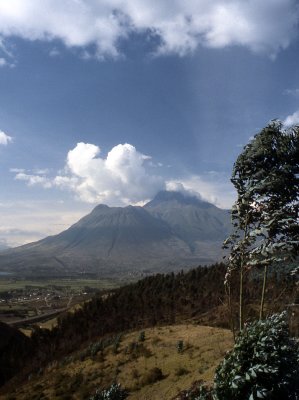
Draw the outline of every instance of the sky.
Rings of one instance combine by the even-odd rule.
[[[297,0],[166,0],[159,1],[139,0],[0,0],[0,244],[12,246],[24,244],[64,230],[101,202],[111,206],[142,205],[162,189],[189,191],[222,208],[230,208],[234,201],[235,193],[230,181],[233,164],[245,144],[272,119],[280,119],[288,126],[299,123],[299,5]]]

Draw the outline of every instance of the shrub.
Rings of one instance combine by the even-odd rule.
[[[280,400],[284,399],[292,400],[299,399],[299,347],[295,340],[291,339],[289,335],[286,319],[286,313],[282,313],[261,321],[256,321],[244,328],[237,338],[236,343],[232,351],[225,357],[223,361],[218,367],[216,371],[214,385],[214,391],[216,399],[227,400],[237,400],[241,399],[248,400],[263,399]]]
[[[176,398],[175,396],[175,400],[215,400],[215,396],[214,398],[210,389],[202,385],[203,381],[198,381],[200,382],[194,382],[193,386],[188,390],[185,390],[181,392],[180,393]]]
[[[177,345],[177,349],[178,353],[182,353],[184,348],[184,344],[183,340],[178,340]]]
[[[144,386],[150,384],[152,384],[163,379],[164,377],[164,376],[161,369],[157,367],[155,367],[151,369],[142,377],[141,384]]]
[[[125,389],[121,388],[120,384],[113,383],[108,389],[100,390],[102,389],[97,390],[95,395],[89,398],[91,399],[88,400],[123,400],[127,398],[128,397],[128,393]]]
[[[130,343],[129,344],[125,349],[125,354],[129,354],[132,359],[135,359],[139,357],[143,356],[146,358],[148,358],[152,356],[152,352],[142,343],[134,342],[134,341]]]
[[[144,342],[145,340],[145,332],[143,331],[141,331],[139,335],[138,341],[139,340],[140,342]]]
[[[190,373],[189,372],[186,368],[182,367],[178,367],[175,371],[175,375],[179,377],[180,376],[186,375]]]

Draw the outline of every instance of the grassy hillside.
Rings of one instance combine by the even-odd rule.
[[[91,384],[95,379],[95,384],[108,385],[116,377],[127,381],[128,377],[121,370],[123,364],[130,364],[128,360],[119,359],[119,365],[110,367],[103,362],[103,357],[108,357],[107,348],[115,348],[116,338],[131,331],[136,331],[134,342],[137,342],[136,332],[147,329],[145,345],[150,346],[150,329],[159,326],[165,336],[162,341],[167,349],[167,341],[172,337],[170,332],[163,331],[165,326],[175,326],[188,323],[187,334],[194,328],[201,325],[229,328],[229,316],[223,282],[225,271],[225,265],[218,264],[208,268],[199,268],[183,273],[151,276],[138,282],[112,291],[104,296],[100,294],[77,309],[57,318],[57,324],[51,330],[35,327],[30,338],[31,355],[22,359],[17,371],[18,375],[3,388],[5,390],[21,386],[32,375],[47,370],[49,365],[63,367],[57,379],[62,381],[65,387],[80,387],[82,391],[85,386],[92,391],[95,385]],[[271,313],[285,308],[286,304],[292,302],[296,293],[296,284],[287,276],[280,273],[273,273],[269,278],[267,297],[267,312]],[[257,275],[247,275],[244,288],[246,297],[245,308],[247,321],[254,319],[257,315],[261,286],[261,281]],[[196,365],[201,363],[201,350],[194,357],[194,365],[187,367],[183,364],[177,377],[191,378],[191,374],[195,374],[190,381],[200,378]],[[143,349],[137,346],[136,350],[133,348],[125,355],[135,360],[142,356],[151,360],[156,360],[151,354],[163,354],[153,349]],[[80,367],[91,356],[96,358],[91,362],[100,361],[87,377],[81,376]],[[236,283],[232,295],[234,320],[237,316],[238,280],[235,275]],[[171,345],[173,350],[178,340],[186,341],[185,332],[176,332]],[[151,373],[163,375],[159,386],[172,375],[160,364],[161,371]],[[145,377],[140,376],[139,365],[135,377],[135,386],[129,385],[130,389],[137,389],[140,381],[144,382]],[[81,353],[77,357],[78,364],[67,365],[76,361],[73,357],[75,348]],[[218,340],[210,347],[212,352],[217,353]],[[65,370],[70,376],[72,370],[77,371],[73,378],[63,376]],[[135,350],[144,352],[149,356],[134,354]],[[209,357],[212,366],[217,357],[215,355]],[[178,356],[176,351],[167,353],[165,359],[171,354]],[[174,386],[174,382],[168,381],[168,387]],[[95,348],[101,351],[95,357]],[[55,390],[56,384],[52,379],[52,385]],[[193,352],[195,353],[197,344],[194,344]],[[107,337],[115,339],[107,342]]]
[[[140,341],[140,331],[135,331],[120,338],[110,340],[106,339],[107,347],[96,354],[92,353],[92,346],[73,353],[59,363],[51,363],[42,370],[31,376],[30,381],[23,386],[7,395],[0,396],[0,400],[35,400],[40,399],[63,400],[71,399],[82,400],[94,393],[97,387],[109,386],[115,379],[130,391],[129,400],[147,399],[154,400],[170,400],[181,390],[190,387],[193,381],[202,379],[206,381],[212,380],[215,368],[223,357],[225,353],[232,345],[232,336],[228,330],[202,326],[192,325],[176,325],[144,329],[145,341]],[[182,351],[178,352],[177,345],[180,340],[184,342]]]

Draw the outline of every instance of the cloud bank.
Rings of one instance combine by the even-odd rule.
[[[127,38],[133,33],[157,39],[156,55],[173,53],[182,56],[195,50],[200,46],[219,48],[236,45],[246,47],[255,52],[265,52],[273,56],[281,49],[286,48],[296,36],[299,12],[297,0],[216,0],[212,1],[202,0],[166,0],[162,1],[138,0],[66,0],[62,1],[50,0],[0,0],[0,39],[15,36],[30,40],[50,41],[57,38],[67,47],[85,48],[85,57],[91,56],[87,49],[91,44],[95,46],[94,56],[100,59],[107,56],[116,57],[120,56],[119,41]]]

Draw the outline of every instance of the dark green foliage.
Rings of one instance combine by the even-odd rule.
[[[88,399],[91,400],[123,400],[127,398],[129,393],[118,384],[114,383],[109,388],[101,390],[102,389],[97,390],[96,394]]]
[[[178,396],[176,396],[174,400],[216,400],[214,396],[213,398],[212,392],[210,389],[202,385],[202,381],[198,381],[200,382],[195,382],[191,388],[187,390],[182,391]]]
[[[264,299],[267,282],[268,266],[279,263],[280,267],[296,258],[299,253],[299,226],[298,222],[299,214],[299,125],[286,131],[280,121],[272,121],[245,146],[234,165],[231,180],[237,191],[237,199],[232,208],[232,220],[234,229],[231,235],[224,243],[224,247],[230,250],[228,270],[225,282],[228,286],[232,270],[237,269],[240,274],[240,320],[239,329],[243,328],[243,278],[248,269],[254,267],[264,267],[264,278],[261,302],[260,317],[263,317]]]
[[[271,317],[263,321],[257,321],[247,326],[239,335],[233,350],[227,355],[216,371],[214,384],[214,388],[216,399],[227,400],[238,400],[242,399],[247,400],[263,399],[280,400],[294,400],[299,398],[299,347],[297,342],[289,337],[285,312]]]
[[[298,223],[299,201],[299,127],[295,127],[287,131],[283,129],[282,123],[278,121],[273,121],[258,134],[254,138],[244,149],[242,153],[238,158],[234,166],[232,181],[238,192],[238,199],[233,211],[233,217],[239,228],[243,229],[247,218],[248,233],[250,231],[250,237],[254,243],[254,248],[250,250],[249,265],[266,265],[291,259],[297,255],[299,246],[299,227]]]

